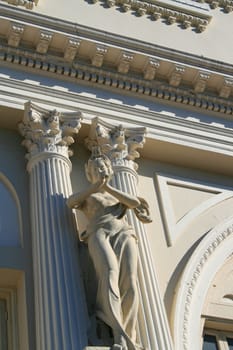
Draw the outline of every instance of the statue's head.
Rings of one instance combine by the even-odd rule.
[[[95,183],[100,180],[104,178],[108,180],[110,180],[113,174],[113,172],[110,159],[106,156],[102,154],[99,148],[94,148],[92,152],[92,155],[89,159],[85,167],[87,179],[92,183]]]

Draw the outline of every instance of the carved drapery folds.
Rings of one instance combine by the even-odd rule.
[[[127,216],[129,222],[134,228],[136,234],[139,239],[139,251],[138,278],[141,310],[139,310],[138,325],[139,331],[137,335],[139,342],[142,342],[143,346],[151,350],[160,349],[172,350],[173,347],[164,305],[160,293],[156,273],[145,228],[142,222],[138,220],[131,210]],[[114,126],[96,118],[92,121],[89,136],[86,140],[86,145],[91,152],[95,146],[100,148],[101,152],[110,158],[114,174],[112,180],[113,186],[124,192],[137,196],[137,166],[135,159],[139,157],[138,148],[142,148],[145,142],[145,138],[146,128],[124,128],[120,125]]]
[[[29,102],[25,104],[25,112],[23,122],[18,125],[21,133],[24,137],[23,145],[28,149],[27,159],[31,159],[33,156],[40,155],[45,152],[50,153],[56,153],[68,157],[72,155],[72,151],[69,147],[74,141],[73,136],[78,133],[81,126],[81,113],[61,113],[56,110],[50,111],[45,110]]]

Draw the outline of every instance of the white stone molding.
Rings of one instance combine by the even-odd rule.
[[[100,70],[99,72],[98,67],[88,67],[90,66],[79,63],[73,63],[72,67],[65,64],[55,62],[53,63],[46,59],[42,59],[40,55],[36,56],[25,56],[25,50],[17,49],[8,49],[2,45],[0,45],[0,61],[3,61],[12,64],[29,67],[38,71],[42,71],[52,73],[57,76],[65,76],[73,80],[73,79],[107,86],[109,88],[116,88],[122,90],[126,90],[135,94],[150,96],[153,100],[156,99],[166,100],[181,104],[189,105],[198,108],[231,115],[233,114],[233,108],[232,99],[228,99],[221,97],[217,97],[209,95],[207,90],[207,81],[202,81],[202,90],[204,87],[204,92],[197,95],[195,95],[181,85],[177,87],[172,87],[168,84],[161,85],[160,81],[153,81],[153,85],[148,86],[149,82],[143,79],[125,76],[121,76],[117,73]],[[222,81],[224,80],[220,77],[219,77]]]
[[[96,84],[100,86],[130,92],[134,95],[146,96],[153,100],[160,99],[220,113],[232,114],[233,110],[232,96],[233,92],[228,83],[232,78],[233,66],[225,63],[219,64],[215,61],[151,44],[102,32],[94,29],[87,28],[68,22],[45,17],[37,13],[17,11],[13,8],[0,3],[0,10],[3,18],[10,23],[9,18],[15,17],[14,24],[24,23],[25,29],[17,47],[7,45],[8,35],[0,27],[0,34],[4,39],[0,46],[0,61],[4,62],[9,65],[19,65],[23,67],[29,67],[38,74],[49,75],[53,74],[56,79],[64,76],[72,82],[76,81],[91,85]],[[174,76],[169,85],[169,74],[176,71],[176,66],[183,66],[185,70],[185,79]],[[105,48],[108,53],[111,49],[111,53],[105,61]],[[38,29],[37,21],[41,21],[44,25]],[[203,78],[206,72],[211,75],[210,79]],[[30,44],[26,47],[22,45],[25,39]],[[32,39],[27,38],[29,33],[35,33]],[[200,66],[204,66],[206,71],[200,73]],[[38,47],[39,52],[36,51],[37,44],[41,39],[41,43]],[[195,6],[200,6],[195,1],[190,1]],[[78,57],[82,52],[82,60]],[[57,53],[63,52],[63,57]],[[196,74],[196,79],[194,84],[194,74]],[[188,19],[185,24],[190,25]],[[78,50],[80,45],[83,50]],[[94,36],[95,40],[89,39]]]
[[[86,319],[85,304],[77,257],[78,253],[74,227],[71,214],[66,204],[66,200],[72,192],[70,176],[71,164],[68,158],[69,153],[68,148],[73,141],[73,135],[77,133],[80,126],[80,112],[71,118],[57,112],[44,110],[37,106],[27,102],[25,109],[24,119],[20,126],[20,130],[25,139],[24,144],[29,152],[28,156],[29,160],[28,168],[30,179],[30,198],[32,233],[32,247],[34,279],[35,305],[36,333],[36,348],[40,350],[54,349],[59,350],[67,349],[72,350],[82,349],[86,343],[86,337],[85,333],[87,328]]]
[[[129,222],[134,228],[139,240],[139,288],[141,300],[141,306],[139,311],[138,326],[139,339],[142,341],[144,347],[150,350],[161,349],[172,350],[173,348],[166,314],[163,302],[160,293],[156,274],[148,240],[145,227],[135,216],[132,212],[128,212],[128,218]],[[89,136],[86,141],[87,147],[91,150],[93,146],[98,145],[101,149],[111,160],[114,172],[113,185],[117,188],[125,192],[137,195],[137,167],[135,160],[139,155],[136,149],[142,147],[145,141],[145,128],[136,128],[132,129],[124,128],[120,125],[116,126],[111,125],[98,119],[94,119],[91,127]]]
[[[167,174],[161,173],[156,173],[156,179],[158,194],[158,198],[161,210],[167,244],[169,246],[173,246],[176,241],[189,225],[199,216],[210,209],[220,203],[232,197],[233,197],[233,192],[224,186],[220,187],[215,184],[208,183],[195,181],[194,179],[190,179],[184,178],[177,176],[172,176]],[[170,195],[168,187],[170,185],[187,189],[201,191],[213,194],[213,197],[207,199],[203,201],[196,206],[189,210],[183,216],[177,220],[173,208],[173,204]]]
[[[203,323],[201,319],[201,316],[206,296],[211,282],[216,274],[224,264],[227,259],[233,254],[233,218],[231,217],[217,226],[209,232],[205,236],[196,248],[189,260],[183,272],[175,293],[176,297],[173,308],[173,325],[175,348],[177,350],[195,350],[201,348],[201,339]]]
[[[45,31],[41,31],[39,34],[39,38],[36,47],[36,52],[37,52],[41,54],[46,54],[48,50],[50,43],[52,39],[52,34],[49,32]]]
[[[20,24],[16,23],[11,23],[11,26],[8,35],[8,45],[14,47],[18,47],[24,31],[24,26]]]
[[[64,59],[69,62],[72,62],[75,58],[78,52],[81,42],[81,40],[79,40],[71,38],[67,38],[67,43],[65,47],[64,54]]]

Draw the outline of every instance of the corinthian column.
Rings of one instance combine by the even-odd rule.
[[[141,307],[139,311],[138,324],[138,333],[144,347],[150,350],[171,350],[173,349],[165,308],[160,293],[156,273],[144,224],[138,220],[133,212],[129,210],[128,217],[128,221],[134,228],[139,240],[139,269],[138,274],[139,288],[141,299]],[[113,185],[117,188],[123,191],[137,196],[137,184],[138,180],[137,169],[137,165],[135,162],[135,158],[139,157],[138,148],[142,148],[145,141],[145,128],[130,128],[124,129],[121,125],[115,127],[108,124],[95,118],[92,124],[89,136],[85,142],[90,151],[93,147],[98,146],[104,154],[110,158],[114,172]]]
[[[69,159],[70,151],[68,146],[74,142],[73,135],[78,133],[80,126],[81,115],[77,113],[63,114],[56,111],[47,111],[27,102],[26,106],[23,121],[19,126],[21,133],[24,137],[23,145],[28,149],[27,157],[28,161],[27,167],[30,177],[30,194],[33,255],[35,302],[36,334],[36,350],[81,350],[86,343],[86,317],[80,277],[77,260],[77,247],[73,225],[69,210],[66,205],[66,200],[72,192],[70,177],[71,163]]]

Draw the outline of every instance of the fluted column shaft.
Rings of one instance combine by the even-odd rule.
[[[52,117],[34,106],[29,106],[30,111],[26,110],[23,124],[21,126],[21,131],[25,138],[24,143],[29,150],[28,159],[28,169],[30,176],[30,191],[33,255],[36,331],[36,350],[82,350],[86,342],[86,317],[80,276],[77,258],[77,246],[71,214],[66,205],[66,200],[72,192],[70,177],[71,164],[68,158],[68,147],[72,140],[70,134],[71,130],[78,132],[78,128],[74,129],[70,122],[65,126],[61,120],[61,116],[56,114],[57,124],[57,131],[51,132]],[[33,115],[40,118],[35,121]]]
[[[144,346],[150,350],[172,350],[173,348],[165,307],[160,292],[156,273],[146,232],[144,224],[138,220],[133,212],[129,210],[128,217],[129,222],[134,228],[139,241],[139,258],[138,279],[139,289],[141,300],[138,321],[138,334],[141,339]],[[115,127],[97,118],[93,120],[89,136],[86,140],[87,147],[91,150],[95,147],[98,146],[102,152],[110,158],[114,172],[112,181],[114,186],[123,191],[137,196],[137,165],[134,160],[140,156],[136,149],[142,148],[145,141],[145,128],[124,128],[120,125]]]
[[[163,349],[170,350],[172,349],[172,344],[169,332],[168,323],[166,317],[165,309],[161,298],[153,260],[151,254],[150,245],[147,237],[146,229],[143,223],[139,221],[133,212],[129,211],[127,215],[129,223],[133,226],[139,241],[139,257],[138,278],[141,303],[141,307],[139,311],[141,314],[138,319],[139,327],[139,333],[143,340],[147,342],[146,348],[159,350]],[[113,166],[114,174],[113,183],[115,187],[123,191],[138,196],[137,185],[137,174],[130,165],[130,162],[124,162],[125,164],[121,166]]]

